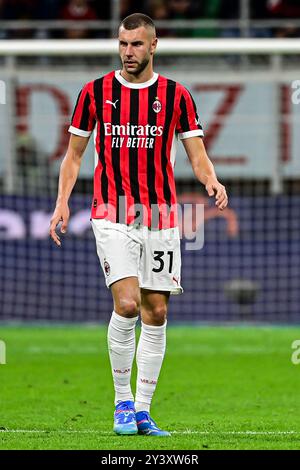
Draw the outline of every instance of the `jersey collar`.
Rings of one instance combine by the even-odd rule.
[[[150,86],[155,83],[158,77],[158,73],[153,73],[153,75],[151,79],[145,82],[139,83],[133,83],[129,82],[122,77],[120,73],[122,71],[118,70],[116,71],[115,72],[115,78],[123,85],[129,88],[136,89],[142,89]]]

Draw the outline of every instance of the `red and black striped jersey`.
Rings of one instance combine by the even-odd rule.
[[[177,225],[177,210],[174,171],[176,144],[176,138],[183,139],[195,136],[203,136],[203,132],[192,96],[186,88],[180,84],[155,73],[149,81],[142,83],[131,83],[126,81],[119,71],[112,71],[106,75],[88,83],[83,87],[78,97],[74,111],[69,132],[80,136],[89,137],[95,128],[95,152],[94,193],[91,218],[105,218],[112,221],[129,224],[138,222],[152,228],[169,228]]]

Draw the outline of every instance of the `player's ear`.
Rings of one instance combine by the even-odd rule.
[[[157,46],[158,40],[156,36],[155,38],[153,38],[151,45],[151,52],[149,53],[154,54],[155,51]]]

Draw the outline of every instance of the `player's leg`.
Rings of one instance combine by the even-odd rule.
[[[140,291],[137,277],[128,277],[114,283],[110,286],[113,298],[114,308],[108,329],[108,346],[115,392],[115,397],[114,430],[117,434],[137,434],[137,429],[134,404],[134,398],[132,393],[130,380],[135,351],[135,328],[140,306]]]
[[[139,281],[142,292],[141,307],[142,329],[137,352],[138,375],[136,401],[138,429],[140,433],[151,435],[168,435],[170,434],[159,429],[149,414],[151,401],[155,390],[157,381],[164,357],[166,342],[166,320],[169,294],[181,294],[180,275],[181,260],[180,251],[180,241],[178,227],[154,232],[147,232],[148,236],[144,237],[143,248],[139,272]]]
[[[140,290],[137,277],[128,277],[112,284],[110,288],[113,298],[114,308],[108,329],[108,342],[109,352],[115,391],[115,405],[122,401],[134,401],[130,383],[131,371],[135,353],[135,328],[138,317],[140,306]]]
[[[135,403],[137,424],[140,434],[163,436],[169,435],[169,433],[158,428],[158,427],[150,415],[150,408],[153,395],[155,391],[165,353],[166,343],[166,321],[169,296],[170,292],[158,292],[142,289],[141,302],[141,313],[142,327],[136,357],[138,370],[137,381],[136,399]]]
[[[114,307],[108,327],[108,346],[115,392],[115,401],[116,409],[114,417],[114,431],[119,434],[135,434],[137,430],[135,417],[134,402],[130,382],[132,366],[135,352],[135,328],[140,306],[140,292],[137,275],[140,256],[140,245],[131,239],[121,225],[116,225],[104,220],[93,220],[92,225],[96,240],[97,251],[103,270],[107,286],[111,291],[113,297]]]

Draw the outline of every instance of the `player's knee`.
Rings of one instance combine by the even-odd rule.
[[[120,300],[119,298],[118,304],[116,307],[116,311],[121,315],[127,318],[136,317],[139,313],[140,307],[140,303],[138,299],[125,298],[121,298]]]
[[[152,308],[151,311],[151,319],[154,324],[158,326],[160,326],[164,324],[166,320],[167,316],[167,306],[163,304],[162,305],[158,305]]]

